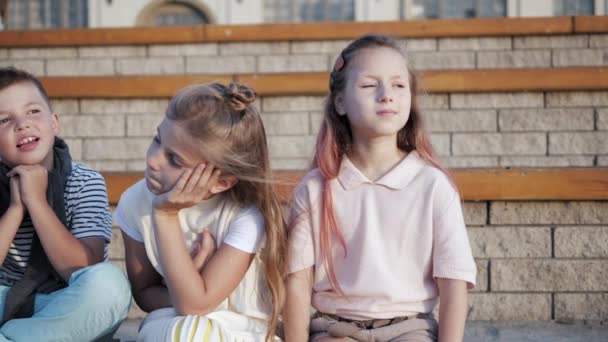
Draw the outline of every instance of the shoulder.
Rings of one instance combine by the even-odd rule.
[[[453,205],[453,203],[460,202],[460,195],[456,186],[445,172],[427,162],[426,161],[424,166],[418,174],[419,181],[423,182],[425,188],[429,193],[432,204],[436,211],[443,212]]]
[[[81,184],[91,182],[101,182],[105,187],[105,182],[103,176],[99,172],[95,170],[78,163],[72,163],[72,170],[68,176],[68,186],[74,184]]]
[[[319,169],[317,168],[311,170],[306,174],[295,188],[293,194],[294,200],[301,200],[307,197],[317,197],[321,192],[323,188],[324,179]]]
[[[142,179],[135,183],[122,193],[119,202],[127,201],[131,201],[142,200],[148,197],[149,191],[146,186],[145,179]]]
[[[265,236],[265,227],[263,213],[255,206],[248,207],[242,208],[230,225],[229,231],[223,241],[225,243],[242,251],[249,253],[256,253],[263,244]]]
[[[431,186],[438,191],[442,191],[451,192],[456,191],[450,180],[449,176],[445,172],[431,164],[425,161],[425,165],[421,169],[419,175],[424,182]]]
[[[97,171],[89,168],[77,163],[73,163],[71,171],[67,178],[66,190],[66,194],[69,198],[73,196],[93,195],[97,194],[98,195],[103,194],[105,197],[107,191],[105,181],[102,175]]]
[[[138,241],[143,241],[139,230],[142,224],[141,218],[151,212],[151,201],[147,200],[146,188],[145,180],[141,180],[126,190],[121,196],[118,204],[114,213],[114,219],[118,226],[130,236]]]
[[[240,210],[236,216],[234,221],[244,221],[257,224],[256,225],[264,226],[264,217],[260,209],[254,206],[245,207],[240,209]]]

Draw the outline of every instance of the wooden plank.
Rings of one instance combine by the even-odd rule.
[[[326,94],[329,89],[328,73],[292,73],[288,74],[268,74],[246,75],[237,75],[236,78],[237,81],[253,87],[259,95],[313,95]]]
[[[123,192],[136,183],[140,180],[144,178],[143,172],[106,172],[102,173],[106,183],[107,188],[108,198],[110,205],[116,205],[118,202]]]
[[[556,168],[552,169],[482,169],[458,170],[453,172],[454,177],[462,196],[466,200],[597,200],[608,200],[608,168]]]
[[[189,26],[184,27],[108,28],[82,29],[25,30],[13,31],[12,30],[0,31],[0,47],[44,47],[67,46],[93,46],[126,45],[166,44],[189,43],[201,42],[205,40],[204,26]]]
[[[171,97],[180,89],[193,83],[220,82],[226,84],[233,80],[232,76],[216,75],[200,76],[146,76],[124,77],[105,76],[99,77],[54,77],[40,78],[50,97],[57,98],[161,98]]]
[[[454,92],[500,92],[523,91],[555,91],[578,90],[599,90],[608,89],[608,67],[574,67],[568,68],[526,69],[493,69],[458,71],[437,71],[421,72],[421,87],[431,93]]]
[[[450,171],[464,200],[471,201],[512,201],[527,200],[531,201],[542,200],[608,200],[608,168],[524,168],[520,169],[455,169]],[[115,205],[125,190],[144,176],[141,172],[105,172],[104,176],[107,184],[110,203]],[[305,173],[304,171],[275,171],[275,189],[282,201],[288,201],[293,190]]]
[[[328,90],[328,73],[288,73],[286,74],[223,75],[178,76],[132,76],[70,77],[51,77],[40,78],[52,98],[164,98],[173,96],[177,90],[190,84],[205,82],[215,82],[228,83],[234,80],[244,83],[254,88],[260,96],[285,95],[326,95]],[[468,70],[454,71],[436,71],[420,72],[421,87],[428,93],[473,92],[559,91],[572,90],[608,90],[608,67],[581,67],[576,68]]]
[[[421,20],[378,22],[306,23],[288,24],[222,25],[192,26],[188,27],[152,27],[46,30],[0,31],[0,47],[80,46],[129,45],[196,43],[207,41],[283,41],[351,39],[370,32],[410,38],[433,37],[498,36],[567,34],[573,31],[573,17],[549,17],[547,18],[492,18]]]
[[[420,20],[379,22],[308,23],[252,25],[207,25],[207,39],[211,41],[244,41],[325,40],[352,39],[369,32],[400,37],[420,38],[425,37],[451,37],[480,36],[566,34],[572,32],[572,19],[568,17],[554,17],[550,18],[486,18],[464,19]]]
[[[608,32],[608,16],[581,16],[574,18],[574,33],[595,33]]]

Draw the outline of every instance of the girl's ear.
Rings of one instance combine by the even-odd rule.
[[[338,114],[341,115],[341,116],[346,114],[346,111],[344,107],[344,98],[342,94],[340,93],[341,94],[337,94],[334,100],[334,105]]]
[[[213,194],[217,194],[227,190],[234,186],[238,181],[238,179],[234,176],[229,175],[223,176],[223,175],[218,178],[218,179],[215,184],[212,185],[209,191],[209,192]]]

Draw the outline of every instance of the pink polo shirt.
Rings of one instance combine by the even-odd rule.
[[[459,196],[443,173],[423,160],[417,152],[412,152],[387,173],[375,182],[370,181],[345,157],[338,177],[330,182],[337,223],[347,243],[347,256],[335,239],[333,251],[335,272],[345,297],[332,291],[328,277],[320,258],[319,229],[319,211],[322,177],[318,169],[309,172],[295,190],[291,211],[293,225],[289,234],[288,268],[290,273],[314,266],[314,279],[312,305],[319,311],[353,319],[391,318],[399,316],[430,312],[438,301],[437,277],[464,280],[471,289],[475,285],[476,268],[468,240]]]

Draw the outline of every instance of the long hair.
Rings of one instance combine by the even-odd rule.
[[[253,103],[257,97],[254,90],[242,84],[232,83],[227,86],[217,83],[193,85],[182,90],[170,101],[166,114],[167,118],[183,123],[191,136],[200,139],[202,152],[206,159],[221,170],[222,174],[235,176],[239,181],[226,192],[235,202],[242,206],[254,205],[260,210],[264,218],[266,238],[266,243],[261,255],[265,273],[265,278],[271,293],[272,315],[266,340],[270,340],[274,334],[285,297],[284,274],[286,247],[285,223],[279,200],[272,188],[270,163],[265,130],[260,116]]]
[[[338,226],[334,213],[330,181],[338,177],[342,158],[351,152],[353,141],[352,133],[349,121],[346,115],[339,115],[335,106],[336,97],[345,90],[349,71],[353,60],[362,49],[389,48],[398,52],[405,58],[405,53],[394,38],[381,35],[365,35],[351,42],[340,54],[330,75],[330,92],[326,99],[324,109],[324,118],[317,139],[313,166],[318,168],[323,178],[323,188],[321,200],[320,221],[320,249],[321,259],[329,278],[332,288],[339,293],[343,294],[336,277],[331,250],[334,238],[337,238],[346,256],[347,250],[344,238]],[[422,115],[417,103],[418,92],[416,74],[407,66],[411,96],[411,105],[408,122],[397,133],[397,147],[406,153],[417,151],[423,159],[449,176],[446,170],[441,166],[429,140],[428,134],[423,127]]]

